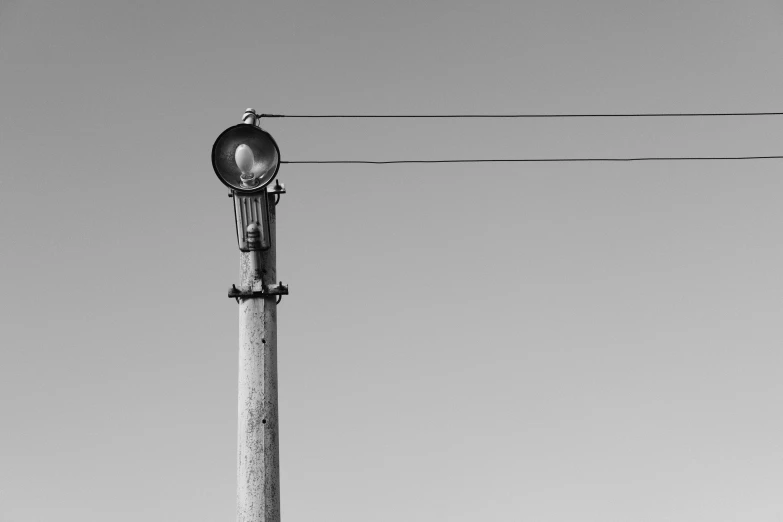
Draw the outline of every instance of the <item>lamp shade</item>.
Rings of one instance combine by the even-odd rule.
[[[278,146],[270,134],[253,125],[242,123],[227,129],[218,137],[213,146],[212,155],[213,168],[220,181],[233,190],[240,192],[249,193],[261,191],[275,178],[280,164],[280,155]]]

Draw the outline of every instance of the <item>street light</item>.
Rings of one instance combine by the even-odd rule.
[[[212,149],[212,166],[218,177],[231,191],[229,195],[234,201],[235,219],[240,258],[240,283],[229,288],[228,296],[235,299],[239,305],[238,459],[237,472],[237,522],[280,522],[280,513],[277,374],[277,305],[282,296],[288,294],[288,286],[276,281],[275,207],[281,194],[285,193],[285,187],[277,181],[274,186],[269,186],[276,176],[280,163],[280,151],[272,136],[258,127],[258,116],[253,109],[246,109],[241,123],[229,128],[219,135]]]
[[[260,250],[267,250],[270,246],[269,214],[266,188],[276,176],[280,163],[280,154],[278,146],[271,135],[257,126],[258,118],[253,109],[247,109],[243,117],[243,123],[231,127],[222,132],[213,145],[212,154],[212,162],[213,168],[220,181],[231,190],[230,196],[234,198],[238,242],[240,250],[246,252],[252,250],[248,244],[247,227],[254,222],[260,227]]]

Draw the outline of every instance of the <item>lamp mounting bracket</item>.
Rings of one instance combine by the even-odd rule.
[[[265,285],[258,281],[249,288],[237,288],[235,284],[228,289],[228,298],[235,298],[238,302],[240,298],[278,298],[278,303],[283,295],[288,295],[288,285],[284,285],[281,281],[277,284]]]

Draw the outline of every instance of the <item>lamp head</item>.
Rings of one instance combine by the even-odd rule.
[[[261,191],[275,178],[280,164],[280,155],[278,146],[270,134],[252,124],[244,123],[226,129],[218,138],[213,145],[212,156],[213,168],[220,181],[233,190],[242,193],[249,193]]]

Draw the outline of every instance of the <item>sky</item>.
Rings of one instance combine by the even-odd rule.
[[[772,1],[372,1],[0,1],[0,522],[230,520],[236,515],[237,307],[225,294],[239,272],[231,202],[210,167],[213,140],[250,106],[262,113],[293,114],[731,112],[783,110],[783,4]],[[283,165],[278,176],[288,190],[277,209],[278,275],[291,289],[278,311],[282,519],[291,522],[315,521],[760,522],[783,520],[783,332],[782,161],[715,162],[393,165]],[[261,123],[280,145],[282,160],[533,158],[783,154],[783,117],[668,119],[444,120],[269,120]]]

